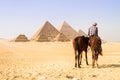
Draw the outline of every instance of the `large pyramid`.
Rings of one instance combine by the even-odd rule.
[[[62,33],[66,36],[71,40],[75,38],[75,37],[79,35],[69,24],[65,21],[58,27],[58,29],[60,32],[61,33]]]
[[[50,22],[46,21],[44,25],[39,29],[31,39],[31,40],[36,41],[44,42],[53,41],[55,37],[59,34],[59,32]]]

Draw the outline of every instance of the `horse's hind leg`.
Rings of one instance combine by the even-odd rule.
[[[99,67],[98,62],[98,60],[95,60],[95,62],[97,66],[98,67]]]
[[[98,67],[98,53],[95,53],[95,59],[97,67]]]
[[[75,67],[77,67],[77,62],[78,56],[76,52],[76,50],[74,51],[75,53]]]
[[[95,57],[96,56],[92,55],[92,68],[94,68],[95,62]]]
[[[80,55],[80,62],[79,62],[81,66],[82,62],[82,52]]]
[[[95,54],[93,49],[92,51],[92,68],[94,68],[95,62]]]
[[[87,51],[85,51],[86,63],[88,65],[89,65],[88,62]]]
[[[97,60],[96,63],[97,67],[99,67],[98,62]]]
[[[75,67],[77,67],[77,61],[78,57],[76,56],[78,56],[77,53],[77,49],[76,44],[74,39],[73,43],[73,47],[75,56]]]
[[[80,65],[80,53],[78,53],[78,67],[81,68]]]
[[[81,60],[80,62],[81,58],[80,55],[81,57],[81,53],[79,49],[78,50],[78,66],[80,69],[80,64]]]

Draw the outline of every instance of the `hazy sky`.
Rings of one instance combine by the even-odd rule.
[[[99,23],[98,24],[99,32],[100,37],[105,40],[110,41],[115,41],[120,42],[120,0],[0,0],[0,38],[12,39],[16,37],[20,34],[24,34],[29,38],[31,38],[36,31],[46,22],[44,21],[48,21],[52,24],[57,28],[64,20],[66,21],[76,30],[82,29],[86,34],[87,32],[89,27],[95,22]]]

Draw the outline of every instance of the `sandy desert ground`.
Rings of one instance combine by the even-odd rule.
[[[74,65],[74,53],[73,49],[72,44],[71,42],[10,42],[1,39],[0,42],[0,80],[120,80],[120,43],[111,42],[107,42],[103,44],[102,43],[103,51],[103,56],[99,56],[99,61],[98,59],[99,67],[100,68],[92,68],[91,63],[91,51],[89,50],[88,52],[89,66],[86,66],[84,54],[82,63],[81,68],[75,68]]]

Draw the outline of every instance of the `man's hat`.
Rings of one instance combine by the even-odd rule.
[[[96,21],[94,24],[93,22],[93,26],[96,26],[97,25]]]

